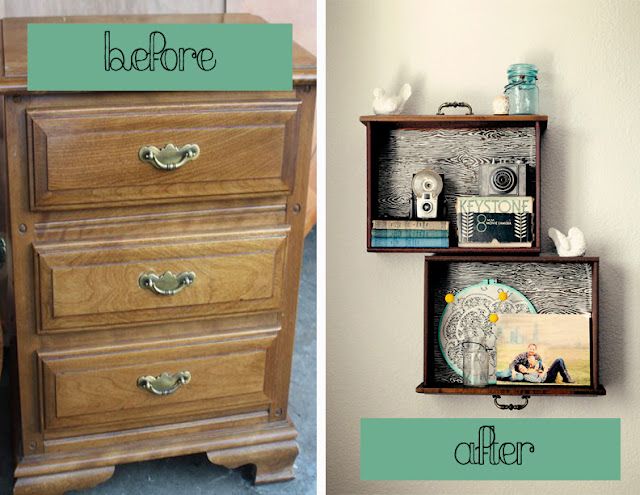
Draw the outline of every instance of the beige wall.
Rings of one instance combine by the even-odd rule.
[[[312,53],[316,55],[316,0],[272,0],[268,1],[262,0],[228,0],[227,5],[228,12],[250,12],[260,16],[272,23],[293,23],[293,39]]]
[[[640,57],[640,1],[541,0],[533,2],[453,0],[443,1],[327,1],[327,186],[327,267],[327,359],[328,493],[539,494],[637,494],[640,478],[640,419],[640,381],[635,370],[640,343],[640,230],[638,226],[640,179]],[[533,398],[525,410],[517,413],[497,411],[490,397],[420,396],[413,391],[422,377],[422,255],[365,253],[366,200],[365,191],[365,130],[357,117],[371,112],[371,89],[379,85],[395,91],[405,81],[414,86],[410,111],[433,114],[443,101],[462,100],[470,102],[478,114],[490,113],[490,102],[505,83],[507,65],[520,61],[536,63],[540,69],[541,113],[549,114],[549,126],[543,142],[543,232],[553,225],[565,230],[575,224],[586,232],[589,254],[601,256],[601,378],[609,393],[601,398]],[[622,417],[622,482],[359,482],[359,419],[363,417]]]

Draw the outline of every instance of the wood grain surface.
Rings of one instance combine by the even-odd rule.
[[[478,195],[478,168],[483,165],[490,165],[493,159],[497,162],[502,159],[511,161],[520,160],[528,166],[528,193],[533,195],[536,163],[535,129],[530,127],[486,128],[433,129],[399,129],[390,131],[384,144],[379,144],[375,168],[377,175],[374,179],[377,188],[374,214],[376,218],[409,218],[411,214],[412,182],[413,175],[424,168],[431,168],[444,176],[444,195],[447,218],[455,230],[457,224],[455,212],[455,199],[461,195]]]
[[[296,452],[290,447],[296,436],[287,413],[315,102],[315,59],[294,46],[293,90],[276,92],[27,93],[24,78],[27,22],[119,22],[118,17],[3,20],[1,59],[5,72],[0,82],[4,137],[0,142],[0,182],[6,193],[1,198],[0,226],[11,248],[0,286],[4,323],[14,345],[16,384],[17,492],[22,493],[60,493],[106,480],[117,463],[236,448],[233,458],[263,466],[258,481],[276,481],[290,476]],[[130,385],[133,375],[180,371],[182,364],[208,379],[194,382],[163,402]],[[202,156],[168,175],[138,159],[140,145],[188,144],[198,139]],[[175,296],[157,296],[136,286],[141,271],[168,272],[195,271],[197,281]],[[126,22],[207,22],[213,18],[132,16]],[[219,22],[253,21],[245,16],[218,17]]]
[[[129,243],[67,244],[63,246],[35,246],[37,272],[39,276],[40,325],[38,332],[52,332],[75,329],[85,331],[98,327],[123,325],[134,322],[152,322],[169,318],[176,323],[192,318],[227,314],[279,309],[282,297],[282,282],[284,275],[284,254],[287,231],[275,230],[261,235],[204,236],[176,238],[171,242],[161,239],[147,239]],[[195,282],[173,295],[160,295],[138,285],[142,273],[153,273],[161,277],[167,270],[177,275],[183,272],[194,272]]]
[[[513,254],[540,254],[541,177],[540,142],[547,123],[547,117],[543,115],[511,116],[473,115],[375,115],[360,117],[367,130],[367,250],[371,252],[420,252],[440,255],[457,254],[463,255],[478,254],[508,255]],[[527,165],[526,194],[534,198],[533,229],[535,233],[532,247],[459,247],[455,209],[456,198],[463,195],[477,195],[479,191],[479,169],[494,162],[519,160]],[[438,218],[450,220],[449,248],[381,248],[372,246],[372,221],[380,219],[410,219],[416,215],[412,212],[413,194],[411,186],[413,175],[428,166],[444,177],[444,188],[439,196]]]
[[[136,350],[113,348],[108,352],[94,353],[88,350],[73,354],[49,352],[39,354],[43,375],[44,431],[73,427],[87,427],[98,425],[103,427],[92,431],[108,431],[119,428],[118,420],[131,420],[132,426],[146,426],[148,418],[170,417],[174,419],[205,411],[212,415],[233,403],[245,407],[246,411],[263,409],[269,400],[264,394],[264,379],[266,363],[266,351],[277,335],[276,330],[240,339],[205,342],[189,345],[177,339],[171,348],[140,347]],[[171,395],[159,396],[137,387],[137,378],[144,376],[158,376],[163,373],[176,373],[189,371],[192,379]]]
[[[217,427],[212,423],[198,425],[194,422],[185,422],[160,428],[131,430],[133,439],[116,441],[112,439],[109,449],[94,448],[78,452],[51,453],[47,456],[31,456],[24,459],[16,470],[17,483],[15,493],[21,495],[62,495],[69,490],[87,488],[104,481],[112,475],[114,465],[172,456],[205,453],[213,463],[237,462],[259,466],[263,464],[264,474],[275,473],[271,479],[268,475],[266,481],[281,481],[290,478],[296,451],[292,451],[297,433],[289,418],[277,421],[265,421],[264,416],[250,415],[237,415],[221,418]],[[170,432],[170,436],[153,438],[153,434],[163,429]],[[91,438],[95,442],[104,441],[104,434]],[[136,436],[146,438],[146,441],[135,441]],[[84,438],[74,439],[81,442]]]
[[[32,195],[32,209],[60,209],[114,204],[120,201],[143,202],[155,199],[172,200],[207,196],[277,192],[286,193],[291,189],[295,170],[295,118],[299,103],[294,100],[268,103],[229,103],[156,107],[152,106],[80,109],[41,109],[28,112],[30,169],[34,189]],[[200,147],[200,156],[175,170],[159,170],[139,158],[139,149],[149,145],[161,148],[170,143],[179,147],[194,143]]]

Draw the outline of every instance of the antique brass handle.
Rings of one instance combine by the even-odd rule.
[[[525,408],[528,404],[530,396],[528,395],[522,395],[523,403],[517,404],[502,404],[497,401],[502,397],[499,395],[493,395],[494,400],[494,404],[500,409],[505,410],[521,410]]]
[[[178,169],[191,160],[194,160],[199,157],[200,149],[197,144],[188,144],[179,148],[170,143],[161,149],[151,145],[141,147],[139,151],[139,157],[141,161],[149,163],[159,170],[163,170],[168,171]]]
[[[170,374],[165,372],[158,376],[140,376],[137,381],[137,386],[156,395],[170,395],[177,391],[181,386],[189,383],[191,379],[191,373],[185,370],[174,374]]]
[[[150,272],[146,272],[141,274],[139,278],[139,286],[144,289],[147,289],[157,294],[165,296],[175,295],[186,287],[190,286],[194,283],[196,276],[194,272],[183,272],[175,276],[170,270],[160,275]]]
[[[445,102],[439,106],[438,110],[436,114],[437,115],[444,115],[443,109],[445,108],[452,107],[454,108],[459,107],[464,107],[468,109],[468,113],[465,115],[473,115],[472,107],[467,103],[465,102]]]

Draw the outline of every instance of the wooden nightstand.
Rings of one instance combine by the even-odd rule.
[[[315,59],[295,43],[292,92],[30,93],[26,90],[26,27],[28,22],[248,23],[263,22],[257,17],[239,14],[225,15],[3,19],[0,86],[2,113],[0,231],[8,246],[0,283],[3,324],[15,349],[17,441],[16,494],[54,494],[95,485],[111,477],[116,464],[206,451],[211,462],[231,467],[256,465],[256,483],[290,479],[297,451],[295,430],[287,415],[287,409],[315,98]]]

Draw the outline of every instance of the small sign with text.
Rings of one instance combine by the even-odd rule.
[[[368,480],[620,480],[620,419],[461,419],[386,419],[362,418],[361,423],[361,479]]]
[[[292,89],[292,27],[288,24],[36,24],[28,24],[28,90],[33,91],[184,91],[210,90],[227,91],[284,91]]]

